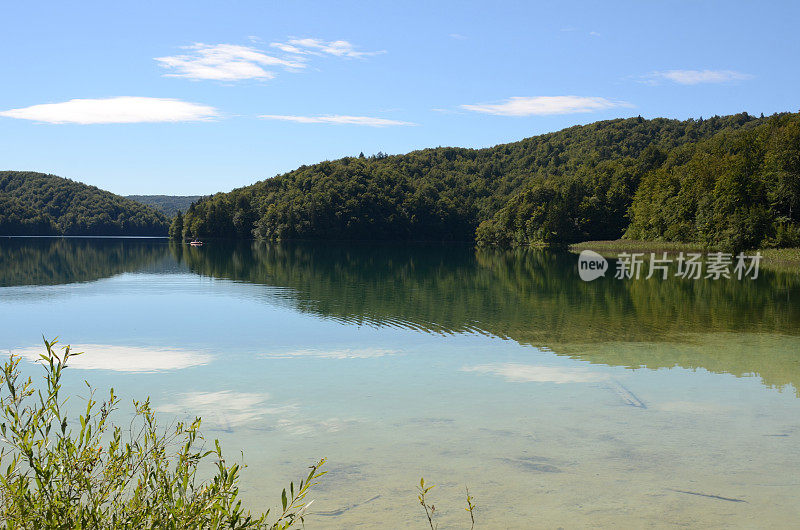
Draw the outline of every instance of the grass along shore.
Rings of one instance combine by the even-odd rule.
[[[592,250],[606,256],[612,257],[623,252],[640,252],[644,253],[657,252],[667,252],[672,255],[681,252],[707,252],[714,251],[696,243],[687,243],[663,241],[648,241],[620,239],[618,240],[590,241],[570,245],[569,249],[574,252],[579,252],[583,250]],[[761,267],[773,270],[800,272],[800,248],[772,248],[758,249],[762,256]],[[752,255],[756,250],[746,252]]]

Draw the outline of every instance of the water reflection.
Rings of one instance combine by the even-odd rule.
[[[248,507],[263,508],[263,492],[278,491],[304,461],[326,455],[332,464],[315,497],[315,523],[344,528],[358,525],[408,527],[419,523],[419,513],[406,501],[420,475],[441,478],[438,499],[455,507],[466,483],[480,495],[487,525],[554,527],[745,526],[756,519],[774,527],[790,527],[797,520],[798,398],[765,387],[800,386],[799,277],[765,270],[757,282],[578,280],[574,255],[538,252],[493,253],[464,248],[310,245],[223,245],[212,241],[202,248],[170,245],[165,241],[21,241],[0,242],[0,318],[1,350],[29,344],[41,332],[58,334],[88,353],[76,359],[71,389],[82,393],[84,376],[99,388],[116,387],[121,395],[148,396],[166,422],[203,416],[206,433],[246,459],[242,490]],[[464,520],[443,510],[442,527],[457,527]],[[38,269],[55,262],[52,279]],[[42,350],[39,345],[25,353],[31,358]],[[739,380],[727,374],[758,377]]]
[[[537,251],[506,253],[474,250],[468,247],[379,247],[298,245],[269,246],[256,244],[231,247],[171,247],[177,259],[196,274],[284,288],[268,295],[288,300],[297,310],[356,324],[404,327],[442,333],[481,332],[540,346],[580,342],[590,344],[600,340],[641,341],[694,332],[776,332],[797,335],[800,318],[800,275],[783,272],[763,271],[757,280],[658,280],[621,281],[608,278],[589,283],[578,280],[575,254]]]
[[[587,283],[578,279],[575,254],[539,251],[483,252],[464,247],[370,247],[302,244],[273,246],[254,244],[231,247],[211,246],[205,248],[171,247],[177,259],[197,274],[282,288],[263,292],[264,297],[289,304],[296,310],[352,324],[402,327],[435,333],[482,333],[509,339],[600,364],[630,367],[667,368],[676,366],[744,376],[757,374],[768,387],[780,388],[791,384],[800,396],[800,274],[764,270],[756,280],[658,280],[621,281],[610,278]]]
[[[203,418],[204,423],[214,428],[221,428],[226,430],[251,424],[261,420],[266,414],[279,414],[282,410],[266,406],[269,396],[265,393],[249,393],[226,390],[213,392],[193,392],[180,394],[175,402],[163,404],[156,409],[160,412],[183,415],[188,418],[198,416]]]
[[[292,358],[305,357],[325,359],[365,359],[398,354],[399,350],[386,349],[380,348],[344,348],[340,349],[325,350],[321,349],[305,349],[281,352],[275,352],[262,354],[261,357],[268,358]]]
[[[157,239],[84,238],[0,238],[0,287],[32,285],[54,285],[93,281],[127,272],[166,269],[177,265],[170,255],[166,241]]]
[[[587,284],[577,277],[575,254],[537,251],[489,252],[460,246],[270,245],[251,243],[228,245],[213,241],[201,248],[170,244],[162,240],[46,240],[16,239],[0,241],[0,286],[83,282],[127,272],[187,273],[270,288],[249,288],[244,296],[255,296],[271,304],[284,304],[300,312],[353,325],[390,326],[435,333],[485,334],[512,340],[603,365],[658,369],[677,366],[739,376],[758,375],[767,387],[800,386],[800,274],[763,270],[757,280],[652,280],[624,281],[603,278]],[[391,349],[331,349],[262,352],[267,357],[364,358],[398,354]],[[190,362],[173,354],[174,362]]]
[[[224,390],[212,392],[199,391],[179,394],[176,400],[156,407],[159,412],[181,416],[189,421],[198,416],[202,418],[206,428],[228,432],[235,432],[241,429],[273,431],[278,430],[286,434],[294,436],[337,432],[356,422],[337,418],[316,421],[306,417],[297,403],[277,403],[266,393],[258,393]]]
[[[151,373],[183,369],[210,364],[214,357],[207,353],[175,348],[148,348],[131,346],[100,344],[72,344],[71,349],[73,354],[81,353],[70,360],[69,366],[74,369],[87,370],[107,370],[119,372],[138,373]],[[41,345],[32,346],[12,349],[12,353],[33,362],[39,362],[43,349]]]
[[[473,372],[490,374],[500,376],[511,382],[547,382],[560,384],[569,383],[580,383],[604,381],[610,377],[606,374],[579,367],[561,367],[530,365],[519,363],[494,363],[461,368],[465,372]]]

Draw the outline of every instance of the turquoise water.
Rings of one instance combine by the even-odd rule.
[[[85,352],[70,369],[69,389],[79,391],[85,378],[98,388],[113,386],[125,397],[150,396],[164,421],[201,415],[208,438],[218,437],[229,455],[244,453],[243,497],[254,510],[277,504],[280,489],[319,457],[327,457],[329,471],[315,493],[309,528],[425,525],[413,488],[421,476],[437,486],[433,498],[442,527],[465,526],[463,490],[467,484],[477,503],[476,520],[484,527],[673,526],[789,527],[798,524],[800,504],[800,274],[762,270],[758,280],[579,280],[575,254],[538,252],[497,253],[456,246],[206,244],[202,249],[171,245],[162,240],[0,239],[0,350],[36,358],[44,335]]]

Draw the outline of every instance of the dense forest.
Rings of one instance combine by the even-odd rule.
[[[561,244],[591,239],[615,239],[628,232],[628,236],[732,245],[796,244],[797,163],[799,147],[792,135],[800,118],[796,113],[757,118],[744,114],[686,121],[636,118],[601,121],[486,149],[445,148],[427,149],[406,154],[349,157],[308,166],[239,189],[201,199],[174,221],[171,234],[189,237],[256,238],[270,240],[298,239],[474,241],[484,245],[517,246],[540,243]],[[746,178],[763,183],[763,195],[747,197],[752,203],[746,215],[731,195],[726,209],[716,194],[729,192],[703,178],[708,204],[685,208],[686,222],[697,224],[695,230],[669,230],[642,206],[646,192],[636,194],[642,182],[663,194],[675,192],[678,201],[698,199],[691,191],[679,189],[688,181],[666,186],[658,184],[670,167],[678,173],[696,151],[698,165],[706,160],[708,172],[723,171],[714,178],[728,182],[741,193],[749,193],[741,183],[741,171],[755,170],[759,159],[764,167]],[[749,237],[733,239],[724,226],[706,230],[706,215],[709,208],[722,217],[733,211],[748,223],[751,213],[759,222]],[[729,158],[739,156],[736,146],[749,145],[754,137],[763,145],[749,158],[734,163]],[[782,182],[777,190],[768,179]]]
[[[167,235],[166,213],[174,219],[168,233],[173,237],[208,237],[274,240],[306,239],[313,240],[474,241],[480,245],[509,247],[545,244],[562,245],[582,241],[621,238],[688,242],[728,249],[800,245],[800,114],[787,113],[757,118],[744,113],[731,116],[680,120],[631,118],[596,122],[485,149],[434,148],[404,154],[349,157],[308,166],[229,192],[206,197],[132,196],[133,200],[57,176],[26,172],[0,172],[0,235]]]
[[[773,119],[756,127],[735,131],[724,131],[709,139],[674,150],[657,169],[646,174],[640,183],[630,211],[631,223],[626,233],[633,239],[656,239],[699,242],[707,245],[720,244],[734,248],[750,248],[763,246],[800,246],[800,120],[796,114]]]
[[[476,233],[479,243],[513,246],[542,242],[571,242],[617,238],[624,234],[629,239],[688,242],[729,249],[800,245],[800,114],[785,114],[754,120],[740,114],[738,126],[727,126],[712,136],[667,150],[655,144],[642,151],[641,156],[605,161],[591,167],[585,166],[560,178],[535,178],[490,219],[483,222]]]
[[[34,172],[0,171],[0,235],[167,235],[169,219],[152,208],[95,187],[52,175]]]
[[[169,218],[173,218],[179,212],[183,212],[187,211],[191,203],[199,200],[203,196],[182,196],[160,195],[129,195],[125,197],[145,205],[150,206],[163,214]]]

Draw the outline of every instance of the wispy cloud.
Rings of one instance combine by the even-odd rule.
[[[220,116],[216,108],[173,99],[142,97],[114,97],[102,99],[73,99],[65,102],[42,104],[0,112],[0,116],[57,124],[73,123],[78,124],[140,123],[206,121]]]
[[[250,46],[231,44],[210,44],[196,43],[182,48],[187,52],[176,55],[154,58],[163,67],[169,71],[163,75],[170,77],[181,77],[196,80],[213,80],[230,82],[253,79],[258,80],[274,79],[278,71],[298,71],[307,67],[310,56],[329,56],[349,58],[361,58],[382,53],[384,51],[372,52],[359,51],[352,43],[343,40],[327,41],[313,38],[291,39],[286,42],[274,42],[269,45],[277,53],[269,52],[256,46],[262,41],[252,36],[247,39],[254,45]]]
[[[302,60],[282,58],[269,55],[254,47],[228,44],[209,45],[201,43],[197,43],[183,48],[189,53],[178,55],[154,58],[160,65],[171,71],[163,75],[170,77],[181,77],[199,80],[235,81],[249,79],[270,79],[275,77],[274,68],[293,69],[300,69],[306,66]]]
[[[359,58],[385,53],[385,50],[369,52],[362,51],[358,51],[352,43],[344,40],[328,41],[312,38],[293,38],[284,43],[277,42],[271,43],[271,46],[286,53],[297,55],[328,55],[340,57]]]
[[[657,84],[664,81],[668,81],[684,85],[692,85],[706,83],[725,83],[752,79],[754,76],[750,74],[731,70],[677,70],[656,71],[644,77],[644,82],[651,84]]]
[[[468,38],[467,37],[461,34],[457,33],[450,33],[448,36],[451,38],[458,40],[465,40]]]
[[[601,372],[592,371],[582,368],[575,368],[531,365],[518,363],[492,363],[462,368],[462,371],[490,374],[503,377],[510,382],[541,382],[564,383],[578,383],[602,381],[608,379],[607,375]]]
[[[580,35],[584,34],[583,30],[579,30],[579,28],[572,26],[561,27],[560,30],[562,32],[571,33],[580,31]],[[600,37],[601,33],[594,31],[589,31],[585,34],[595,37]]]
[[[285,115],[262,115],[258,117],[263,119],[287,121],[308,124],[329,124],[352,125],[375,127],[400,126],[412,126],[417,125],[414,123],[375,117],[359,116],[337,115],[309,116]]]
[[[190,350],[171,348],[151,348],[128,346],[96,344],[85,344],[83,345],[72,345],[71,351],[83,353],[70,359],[69,366],[74,369],[91,370],[108,370],[120,372],[141,373],[149,373],[181,369],[209,364],[213,359],[210,354]],[[13,353],[33,362],[40,362],[41,346],[35,346],[13,350]]]
[[[512,97],[499,103],[489,104],[473,104],[461,105],[460,107],[466,110],[501,116],[522,116],[567,114],[592,112],[619,107],[629,107],[633,105],[620,101],[615,101],[600,97],[562,96],[539,96],[537,97]]]

